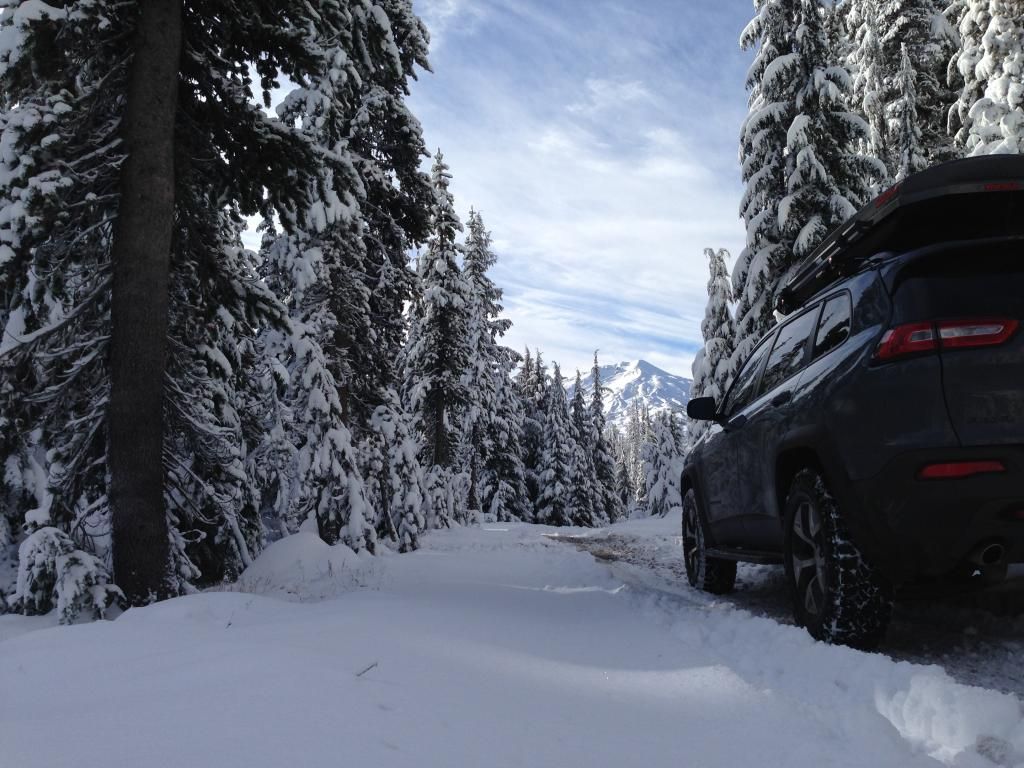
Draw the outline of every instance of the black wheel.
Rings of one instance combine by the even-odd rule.
[[[707,536],[703,519],[698,509],[695,491],[691,488],[684,497],[682,521],[682,538],[685,567],[690,586],[714,594],[725,594],[731,592],[735,586],[737,562],[707,556]]]
[[[883,639],[892,611],[892,588],[886,581],[865,559],[846,533],[838,505],[820,474],[809,468],[798,473],[791,484],[785,509],[785,568],[793,594],[795,619],[816,639],[867,650],[876,647]]]

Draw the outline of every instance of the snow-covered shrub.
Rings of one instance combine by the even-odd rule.
[[[104,564],[94,555],[78,549],[70,537],[56,528],[44,527],[29,535],[19,547],[19,564],[16,589],[12,599],[12,608],[28,615],[46,614],[56,607],[61,624],[70,624],[84,613],[93,618],[103,618],[108,607],[125,599],[121,590],[109,583],[109,575]]]

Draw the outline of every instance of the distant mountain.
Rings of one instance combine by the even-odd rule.
[[[601,366],[600,373],[602,384],[605,389],[605,410],[609,423],[624,425],[628,418],[630,406],[635,402],[647,405],[652,413],[664,410],[684,411],[690,395],[691,380],[665,371],[643,360]],[[592,391],[593,377],[591,373],[583,381],[583,387],[586,392]],[[570,398],[575,388],[571,383],[567,388]]]

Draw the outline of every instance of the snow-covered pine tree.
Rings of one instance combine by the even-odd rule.
[[[957,97],[947,80],[947,63],[958,46],[957,34],[944,15],[947,0],[876,0],[878,13],[876,26],[880,34],[885,73],[888,83],[887,110],[892,111],[901,98],[900,72],[904,69],[902,47],[906,46],[916,85],[914,107],[921,132],[921,152],[926,166],[953,159],[958,153],[947,130],[947,107]],[[893,164],[889,167],[890,175],[896,175],[899,163],[896,140],[899,126],[890,122],[889,130]]]
[[[592,371],[592,382],[593,388],[590,403],[590,418],[592,426],[591,444],[595,475],[596,490],[595,505],[601,517],[605,518],[610,522],[614,522],[624,515],[623,508],[620,496],[617,492],[614,452],[606,434],[607,429],[606,418],[604,411],[604,390],[601,378],[597,352],[595,350]]]
[[[630,468],[630,458],[625,437],[615,426],[611,428],[611,442],[614,447],[615,459],[615,475],[616,481],[615,488],[624,516],[631,516],[635,501],[636,491],[632,483],[632,474]]]
[[[947,118],[947,130],[957,148],[962,152],[968,141],[971,123],[969,115],[971,108],[983,95],[986,82],[977,74],[977,67],[983,56],[982,38],[988,27],[990,17],[989,0],[953,0],[946,11],[946,18],[954,23],[959,40],[959,45],[950,57],[947,69],[947,82],[957,89],[956,100],[949,106]]]
[[[534,513],[529,497],[523,460],[524,407],[511,378],[511,370],[507,366],[503,375],[499,375],[495,396],[495,410],[488,422],[488,440],[493,447],[485,471],[485,489],[483,495],[483,510],[495,521],[530,520]]]
[[[707,285],[708,300],[701,328],[705,345],[695,358],[693,372],[692,397],[713,397],[718,404],[723,401],[732,377],[732,361],[736,333],[730,307],[732,303],[732,287],[726,262],[729,255],[726,249],[715,250],[708,248],[704,252],[709,261],[709,281]],[[698,436],[707,428],[707,422],[696,422],[691,425],[691,431]]]
[[[110,317],[110,236],[119,193],[119,169],[125,158],[119,135],[128,70],[124,61],[133,29],[132,7],[105,8],[92,4],[74,10],[39,3],[0,13],[0,206],[0,452],[0,497],[4,503],[4,555],[16,560],[23,535],[51,526],[66,534],[75,533],[75,545],[102,558],[110,567],[110,523],[106,467],[106,403],[110,387],[106,354]]]
[[[308,422],[295,424],[300,463],[316,472],[328,466],[363,477],[363,491],[357,477],[320,478],[319,482],[304,482],[295,504],[302,509],[324,508],[308,499],[333,485],[333,520],[364,535],[345,537],[351,547],[371,545],[376,534],[397,538],[399,520],[419,520],[419,515],[391,510],[395,492],[410,499],[422,498],[422,472],[410,462],[402,435],[408,420],[395,393],[395,360],[404,330],[403,304],[410,296],[414,277],[406,267],[406,247],[424,237],[426,179],[416,166],[424,152],[419,126],[403,103],[415,65],[426,66],[424,32],[405,2],[376,5],[357,1],[348,5],[323,36],[324,66],[316,79],[292,92],[278,110],[285,122],[298,122],[323,157],[322,170],[308,210],[292,212],[293,232],[271,244],[266,260],[279,274],[277,282],[287,285],[296,337],[302,336],[303,354],[285,346],[295,385],[292,397],[306,399],[303,382],[330,376],[341,407],[338,413],[301,407],[292,410],[298,416],[331,421],[345,428],[332,437],[346,436],[358,449],[354,468],[347,458],[325,463],[310,462],[307,453],[323,449],[349,452],[335,440],[324,442],[330,424],[311,430]],[[307,375],[302,367],[317,360],[309,345],[321,347],[325,369]],[[348,525],[351,509],[369,510],[371,518]],[[357,496],[348,505],[345,487]],[[401,548],[416,538],[404,537]]]
[[[970,0],[961,24],[964,47],[957,64],[965,85],[958,110],[961,126],[956,138],[968,155],[1024,153],[1024,1],[1016,0]]]
[[[468,394],[468,406],[463,419],[464,461],[471,469],[471,498],[477,499],[480,509],[499,520],[520,519],[530,513],[521,450],[523,409],[516,396],[511,377],[512,370],[520,359],[516,353],[500,344],[498,340],[507,332],[512,322],[502,318],[501,292],[487,274],[497,259],[491,247],[491,236],[478,212],[471,209],[467,223],[467,235],[464,245],[463,271],[470,290],[468,333],[470,352],[469,363],[464,374],[464,381]]]
[[[468,315],[471,305],[471,291],[459,265],[460,247],[455,237],[462,229],[449,188],[451,176],[439,150],[432,169],[432,181],[435,196],[431,220],[431,232],[426,251],[420,255],[418,270],[420,294],[412,306],[410,331],[404,353],[404,395],[422,442],[420,460],[427,474],[430,513],[434,526],[447,526],[464,515],[457,488],[463,481],[456,477],[462,469],[456,465],[459,426],[470,397],[462,375],[469,364]]]
[[[755,16],[742,33],[740,43],[743,49],[758,48],[754,61],[748,71],[746,85],[749,91],[748,114],[741,129],[740,160],[745,189],[739,210],[746,226],[746,246],[737,259],[733,274],[733,293],[737,302],[736,314],[737,334],[732,368],[734,373],[743,364],[756,342],[774,323],[775,294],[777,282],[792,261],[791,244],[779,229],[780,203],[787,193],[786,155],[787,151],[787,133],[796,115],[797,79],[799,56],[794,52],[799,0],[756,0]]]
[[[575,448],[571,476],[571,485],[568,514],[574,526],[592,527],[599,524],[605,524],[609,521],[597,503],[599,497],[593,455],[593,423],[584,393],[581,374],[577,369],[573,395],[570,404],[571,432]]]
[[[546,400],[547,404],[544,425],[544,446],[538,475],[539,491],[536,518],[536,522],[556,526],[567,526],[572,524],[572,499],[573,473],[576,456],[576,446],[573,436],[573,429],[560,368],[556,362],[553,367],[553,376]]]
[[[368,291],[369,335],[353,339],[349,356],[352,373],[346,409],[354,433],[359,441],[376,420],[376,409],[393,405],[403,380],[399,363],[408,328],[405,308],[418,290],[415,273],[409,267],[408,252],[426,241],[435,198],[429,176],[420,169],[422,158],[427,156],[420,125],[406,103],[411,81],[417,77],[417,69],[429,71],[427,59],[428,33],[412,9],[411,0],[376,0],[355,4],[363,15],[366,37],[357,39],[360,49],[354,59],[359,69],[360,101],[346,128],[347,147],[363,190],[361,213],[363,228],[362,279]],[[401,414],[395,412],[392,419],[403,420]]]
[[[537,349],[536,358],[531,358],[527,348],[526,358],[517,378],[517,387],[524,411],[523,424],[522,454],[528,494],[535,515],[539,506],[541,486],[539,477],[545,442],[544,426],[547,416],[547,372],[541,351]]]
[[[906,45],[915,82],[914,107],[921,132],[920,151],[925,166],[950,159],[956,155],[947,128],[946,110],[956,96],[946,83],[947,61],[957,45],[957,35],[943,14],[944,0],[850,0],[847,22],[856,45],[848,60],[854,79],[852,102],[869,123],[869,144],[873,155],[886,162],[890,176],[896,176],[900,168],[899,141],[900,123],[892,117],[906,103],[900,75],[905,70],[901,48]]]
[[[892,128],[895,163],[895,180],[900,181],[909,175],[927,167],[928,161],[924,154],[922,143],[922,135],[917,114],[916,73],[911,61],[908,49],[905,44],[902,49],[902,63],[896,82],[898,97],[891,105],[888,118]]]
[[[622,436],[620,453],[626,475],[626,481],[618,486],[631,488],[632,496],[627,506],[628,516],[645,515],[647,506],[644,458],[645,446],[652,441],[652,420],[648,407],[634,400],[630,406],[624,434]]]
[[[797,111],[788,129],[785,163],[787,194],[779,203],[779,223],[782,234],[792,245],[791,254],[772,276],[772,299],[794,265],[812,252],[829,231],[847,219],[870,197],[872,190],[888,176],[884,164],[875,158],[856,154],[853,147],[866,136],[867,128],[863,120],[848,110],[847,99],[850,77],[845,67],[830,61],[820,0],[800,0],[796,10],[794,57],[786,68],[797,88],[795,106]]]
[[[889,170],[895,167],[891,145],[888,115],[893,72],[887,69],[888,62],[884,56],[878,25],[880,21],[878,0],[852,0],[847,22],[853,27],[854,48],[848,60],[852,76],[851,103],[857,108],[866,121],[868,128],[867,134],[861,141],[862,152],[883,162]]]
[[[685,434],[681,423],[673,411],[665,411],[654,416],[652,442],[647,445],[645,452],[645,481],[649,512],[651,516],[681,515],[682,507],[681,483],[683,466],[687,448]]]
[[[309,191],[317,179],[322,160],[298,127],[268,117],[253,97],[258,94],[266,105],[280,77],[299,83],[314,82],[323,70],[323,30],[344,28],[340,6],[316,8],[296,0],[269,5],[236,0],[224,5],[191,7],[182,17],[184,55],[178,63],[174,139],[174,237],[171,246],[163,445],[166,511],[171,530],[170,591],[236,574],[263,544],[257,477],[248,475],[255,424],[271,422],[272,401],[256,394],[252,372],[261,328],[287,325],[287,311],[258,278],[256,258],[240,246],[244,216],[259,214],[288,226],[289,212],[308,209]],[[4,349],[0,395],[13,404],[4,426],[29,437],[3,439],[5,449],[17,453],[16,465],[46,479],[18,492],[23,531],[51,525],[76,537],[76,545],[105,559],[110,558],[106,398],[111,382],[106,343],[110,319],[111,248],[124,146],[118,143],[139,3],[84,2],[50,7],[39,3],[4,16],[3,93],[0,120],[7,170],[0,200],[10,202],[1,239],[11,251],[2,261],[5,338],[16,342]],[[140,588],[128,593],[138,602]]]
[[[413,433],[412,421],[395,395],[395,401],[379,406],[372,417],[370,428],[363,442],[360,458],[364,473],[367,499],[378,504],[378,533],[395,541],[401,553],[418,548],[420,534],[426,526],[425,507],[426,488],[423,470],[419,460],[420,446]]]

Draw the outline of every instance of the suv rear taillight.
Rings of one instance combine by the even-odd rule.
[[[887,361],[910,355],[937,349],[937,342],[933,323],[914,323],[899,326],[886,331],[881,340],[875,353],[875,359],[881,361]]]
[[[956,348],[992,346],[1004,343],[1015,333],[1019,325],[1017,320],[1009,319],[987,318],[980,319],[953,321],[946,321],[938,323],[939,334],[943,348]]]
[[[937,349],[958,349],[993,346],[1004,343],[1012,337],[1019,326],[1018,320],[1003,318],[976,318],[972,319],[950,320],[904,324],[886,331],[879,343],[874,356],[875,360],[884,362]]]

